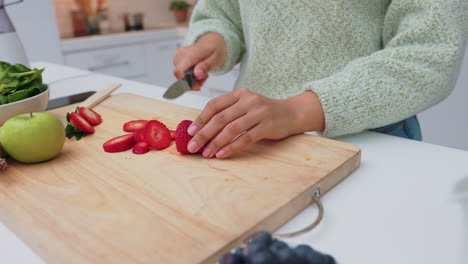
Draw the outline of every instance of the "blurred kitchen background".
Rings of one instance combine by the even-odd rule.
[[[187,31],[187,21],[183,19],[185,11],[188,18],[196,0],[179,1],[165,0],[106,0],[26,0],[21,3],[7,7],[8,12],[25,47],[29,61],[43,61],[66,65],[152,84],[166,88],[175,80],[172,74],[173,69],[172,58],[175,52],[183,43],[184,36]],[[468,57],[465,54],[456,89],[447,100],[419,115],[425,142],[468,150],[468,87]],[[201,94],[208,97],[214,97],[231,90],[238,75],[238,67],[224,76],[211,77],[202,90]]]

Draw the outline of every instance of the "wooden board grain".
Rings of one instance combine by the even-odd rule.
[[[360,151],[357,146],[309,135],[299,135],[280,141],[261,141],[226,160],[205,159],[198,155],[179,155],[173,145],[162,151],[154,150],[145,155],[137,156],[130,151],[112,154],[102,151],[102,144],[110,138],[123,134],[122,125],[127,121],[137,119],[158,119],[173,130],[182,119],[194,119],[200,111],[131,94],[121,94],[110,97],[94,109],[103,116],[104,122],[96,129],[96,133],[79,141],[67,140],[63,152],[55,159],[41,164],[27,165],[13,162],[6,172],[0,176],[0,219],[46,261],[53,263],[213,263],[225,251],[240,244],[242,240],[258,230],[275,230],[306,207],[316,187],[320,186],[322,193],[326,192],[356,169],[360,162]],[[74,105],[51,111],[63,118],[66,112],[74,110]]]

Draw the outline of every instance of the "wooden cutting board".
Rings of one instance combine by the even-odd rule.
[[[360,149],[353,145],[309,135],[299,135],[280,141],[262,141],[251,146],[231,158],[223,160],[205,159],[198,155],[179,155],[174,144],[162,151],[154,150],[145,155],[137,156],[130,151],[112,154],[102,151],[102,144],[109,139],[123,134],[122,125],[129,120],[142,119],[158,119],[174,130],[182,119],[194,119],[200,111],[126,93],[110,97],[94,109],[103,116],[104,123],[97,127],[96,133],[79,141],[67,140],[63,151],[56,159],[40,164],[28,165],[12,162],[6,172],[0,175],[0,219],[46,261],[52,263],[213,263],[224,252],[240,244],[242,240],[259,230],[274,231],[307,206],[317,185],[324,194],[356,169],[360,162]],[[51,111],[64,119],[65,113],[74,110],[74,105]]]

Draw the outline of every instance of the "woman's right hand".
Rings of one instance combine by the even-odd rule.
[[[184,73],[189,69],[194,66],[195,77],[198,81],[193,85],[192,90],[199,91],[201,87],[208,77],[208,73],[212,70],[219,68],[224,64],[227,55],[226,46],[223,38],[220,34],[210,32],[203,35],[192,45],[183,47],[176,51],[173,61],[175,67],[174,74],[176,78],[180,80],[184,79]]]

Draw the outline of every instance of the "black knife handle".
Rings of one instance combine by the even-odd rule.
[[[192,88],[192,87],[196,81],[194,74],[194,68],[196,67],[193,67],[191,68],[187,71],[186,71],[184,75],[185,79],[187,82],[190,88]]]

